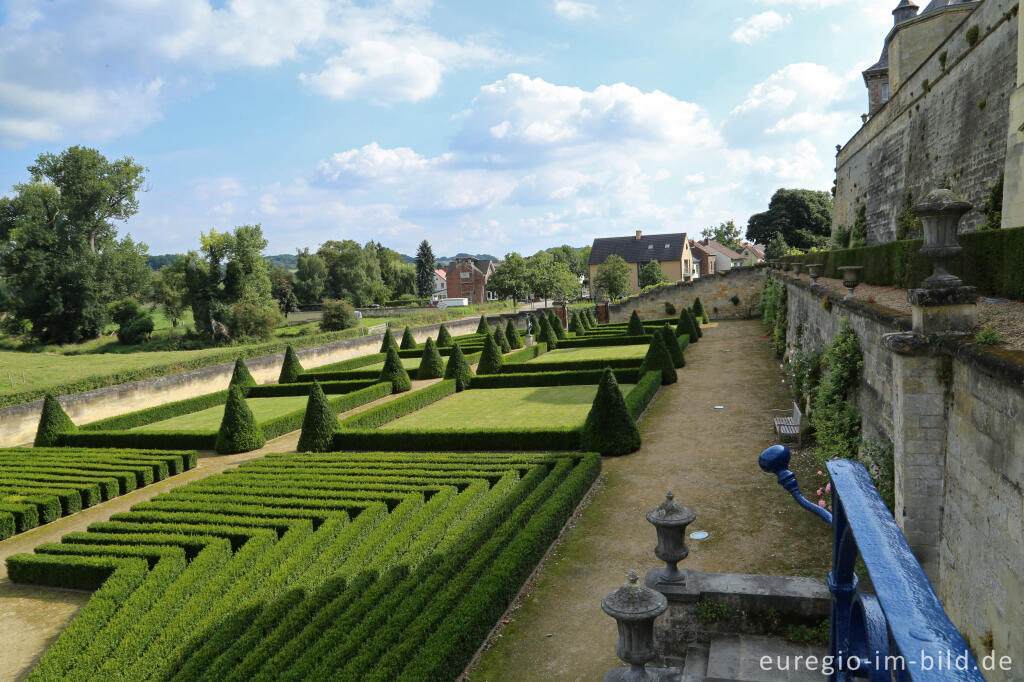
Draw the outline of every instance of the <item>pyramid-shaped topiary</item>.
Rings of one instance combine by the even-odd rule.
[[[463,390],[458,388],[460,380],[463,388],[468,387],[473,375],[472,369],[461,350],[458,343],[454,343],[445,370],[444,379],[457,379],[457,390]]]
[[[393,393],[399,393],[407,391],[411,389],[411,380],[404,366],[396,348],[393,347],[388,350],[383,369],[379,377],[379,381],[384,382],[388,381],[392,383],[393,389]]]
[[[481,315],[479,323],[475,334],[488,334],[490,331],[490,327],[486,319],[486,315]]]
[[[513,319],[510,318],[506,326],[505,335],[507,341],[511,349],[519,349],[523,347],[523,341]]]
[[[507,338],[502,326],[500,323],[494,328],[493,335],[494,339],[502,353],[502,354],[510,352],[512,348]]]
[[[559,340],[564,340],[566,337],[566,330],[559,316],[552,311],[549,311],[549,321]]]
[[[636,310],[634,310],[631,315],[627,330],[627,335],[632,336],[641,336],[645,334],[645,331],[642,323]]]
[[[257,383],[249,371],[243,359],[240,356],[236,361],[230,382],[228,387],[237,387],[241,389],[243,394],[250,388],[256,386]]]
[[[596,314],[594,308],[587,308],[587,314],[589,322],[589,328],[595,328],[598,324]]]
[[[416,349],[417,345],[411,329],[408,325],[404,330],[402,340],[400,345],[400,349],[405,350],[411,350]]]
[[[570,318],[569,331],[573,333],[578,337],[582,337],[587,333],[579,314],[577,311],[573,311]]]
[[[639,377],[650,371],[662,371],[662,386],[677,382],[676,369],[668,350],[660,333],[653,335],[648,351],[641,365]]]
[[[333,434],[338,430],[338,419],[330,405],[328,400],[318,382],[314,381],[311,386],[300,436],[297,447],[297,452],[327,452],[331,450]]]
[[[438,333],[436,344],[438,348],[451,347],[453,342],[452,336],[444,324],[441,324]]]
[[[257,423],[251,410],[245,400],[242,390],[236,386],[231,386],[229,390],[223,417],[215,443],[215,450],[221,454],[231,454],[250,451],[258,449],[265,444],[265,438],[262,430]]]
[[[703,332],[700,325],[701,320],[691,308],[689,312],[694,325],[694,329],[697,335],[698,339],[703,337]]]
[[[548,352],[557,348],[557,335],[546,316],[543,313],[538,316],[538,324],[540,328],[539,340],[546,343]]]
[[[699,297],[696,297],[693,306],[693,311],[699,322],[706,324],[709,322],[707,313]]]
[[[598,387],[597,393],[581,433],[581,447],[583,451],[597,452],[606,456],[617,456],[629,454],[639,449],[641,445],[640,433],[626,406],[623,396],[611,368],[606,368]]]
[[[702,334],[692,312],[688,308],[684,308],[683,313],[688,319],[688,332],[690,335],[690,343],[695,343],[699,341]]]
[[[444,372],[444,362],[433,339],[429,337],[425,344],[421,361],[417,373],[417,379],[421,380],[439,378],[443,376]]]
[[[389,349],[394,348],[397,352],[398,346],[389,324],[387,324],[383,337],[381,346],[379,352],[382,353],[387,353]]]
[[[660,333],[675,367],[680,368],[685,366],[685,359],[684,354],[679,342],[679,338],[677,337],[669,324],[665,323],[660,331]]]
[[[697,343],[697,333],[690,316],[688,308],[684,307],[680,310],[679,320],[676,327],[676,333],[677,337],[685,334],[689,336],[689,343]]]
[[[76,431],[78,429],[53,395],[48,393],[44,397],[40,420],[34,442],[35,447],[50,447],[58,444],[60,434]]]
[[[503,361],[502,355],[499,347],[493,336],[488,335],[485,339],[483,351],[477,369],[477,374],[500,374]]]
[[[295,383],[302,373],[303,369],[292,346],[288,344],[284,355],[284,359],[279,378],[279,384]]]

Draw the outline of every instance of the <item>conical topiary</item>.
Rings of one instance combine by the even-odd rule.
[[[240,356],[236,361],[230,382],[228,387],[237,387],[241,389],[243,394],[250,388],[256,386],[257,383],[249,371],[243,359]]]
[[[417,343],[409,326],[406,326],[404,330],[402,340],[400,345],[400,349],[405,350],[412,350],[417,347]]]
[[[421,361],[417,373],[418,380],[439,378],[443,376],[444,372],[444,363],[442,358],[433,339],[429,337],[425,344]]]
[[[690,343],[695,343],[699,341],[700,337],[700,332],[694,318],[692,313],[688,308],[684,308],[682,313],[686,320],[686,333],[689,334],[690,339]]]
[[[573,311],[570,318],[569,331],[573,333],[578,337],[582,337],[586,334],[586,330],[577,311]]]
[[[318,382],[314,381],[311,386],[300,436],[297,447],[297,452],[327,452],[331,450],[333,435],[338,429],[338,419],[330,405],[328,400]]]
[[[500,374],[503,361],[501,352],[499,347],[493,336],[488,335],[485,339],[483,351],[477,369],[477,374]]]
[[[680,311],[679,318],[676,329],[676,335],[681,336],[684,334],[689,335],[689,343],[696,343],[698,339],[696,330],[694,327],[692,319],[689,313],[689,309],[684,306]]]
[[[457,379],[457,390],[460,383],[465,388],[469,386],[469,383],[473,376],[472,370],[461,349],[457,343],[453,343],[452,350],[445,369],[444,379]]]
[[[237,386],[230,387],[223,417],[215,443],[215,450],[221,454],[231,454],[250,451],[258,449],[265,444],[265,438],[262,430],[257,423],[251,410],[245,400],[242,390]]]
[[[566,330],[560,318],[556,313],[549,311],[549,321],[559,340],[564,340],[566,337]]]
[[[438,348],[451,347],[454,340],[444,324],[441,324],[438,333],[436,344]]]
[[[639,376],[643,376],[647,371],[662,371],[662,385],[670,384],[677,381],[676,369],[668,350],[660,333],[653,335],[648,351],[641,365]]]
[[[632,336],[641,336],[645,334],[643,325],[636,310],[634,310],[631,315],[627,330],[627,335]]]
[[[479,323],[476,332],[478,334],[485,334],[489,333],[490,329],[486,319],[486,315],[481,315]]]
[[[589,321],[589,328],[595,328],[598,324],[596,314],[594,308],[587,308],[587,314]]]
[[[407,391],[411,389],[411,380],[404,366],[396,348],[393,347],[388,350],[384,365],[379,378],[380,382],[391,381],[393,388],[393,393],[399,393]]]
[[[538,318],[538,323],[540,330],[539,340],[546,343],[548,352],[557,348],[557,336],[549,321],[545,315],[541,314]]]
[[[49,447],[57,445],[60,434],[76,431],[78,429],[53,395],[48,393],[44,398],[41,414],[34,442],[35,447]]]
[[[284,354],[284,359],[279,378],[279,384],[295,383],[302,373],[303,369],[292,346],[288,345]]]
[[[398,347],[389,324],[387,324],[383,337],[381,346],[379,352],[382,353],[387,353],[392,348],[398,351]]]
[[[523,347],[523,341],[513,319],[510,318],[506,326],[505,335],[507,341],[511,349],[518,349]]]
[[[706,311],[699,297],[696,297],[694,301],[693,308],[694,313],[698,320],[699,321],[706,324],[708,320]]]
[[[669,324],[665,323],[660,331],[660,333],[675,367],[680,368],[685,366],[685,359],[683,351],[680,346],[679,339],[674,332]]]
[[[502,353],[503,354],[510,352],[512,349],[510,343],[507,338],[502,326],[499,321],[499,324],[494,329],[493,335],[494,339]]]
[[[702,338],[703,334],[701,327],[701,319],[691,308],[690,315],[694,324],[694,328],[697,334],[698,338]]]
[[[596,452],[606,456],[619,456],[634,452],[641,447],[640,433],[626,406],[623,396],[611,368],[606,368],[598,387],[597,393],[581,433],[581,450]]]

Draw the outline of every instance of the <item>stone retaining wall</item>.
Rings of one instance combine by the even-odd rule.
[[[664,303],[670,303],[677,308],[692,306],[698,296],[711,319],[747,318],[755,314],[760,298],[766,271],[765,265],[736,268],[693,280],[659,288],[629,299],[622,303],[608,305],[611,323],[627,321],[635,309],[642,319],[667,317]],[[739,305],[735,304],[730,300],[735,294],[739,299]]]

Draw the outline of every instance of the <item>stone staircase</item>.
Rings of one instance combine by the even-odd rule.
[[[714,638],[708,646],[695,644],[688,647],[681,682],[820,682],[827,677],[820,672],[822,658],[829,653],[825,648],[791,643],[780,638],[749,635]],[[808,657],[816,657],[814,669],[809,671],[806,662]],[[762,666],[763,657],[770,657],[771,665]]]

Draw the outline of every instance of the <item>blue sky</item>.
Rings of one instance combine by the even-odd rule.
[[[119,229],[148,244],[152,254],[196,249],[200,232],[260,222],[274,254],[334,239],[377,240],[407,254],[426,238],[437,253],[533,251],[563,243],[585,245],[597,236],[699,230],[728,218],[744,225],[778,187],[831,188],[835,149],[856,131],[868,99],[859,72],[877,59],[897,0],[737,0],[725,3],[684,0],[475,2],[460,0],[0,0],[0,192],[28,178],[25,169],[38,154],[78,144],[99,148],[109,159],[129,155],[150,170],[139,214]]]

